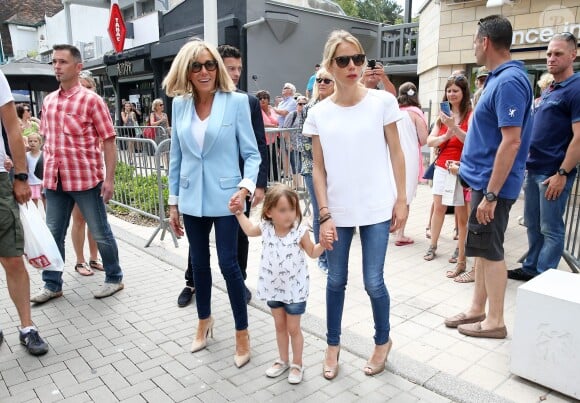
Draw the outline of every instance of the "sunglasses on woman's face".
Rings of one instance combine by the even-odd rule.
[[[323,83],[328,85],[329,84],[333,82],[333,80],[328,78],[316,78],[316,82],[319,84]]]
[[[198,62],[192,62],[190,66],[190,71],[196,73],[200,72],[202,69],[202,67],[205,67],[206,71],[214,71],[217,69],[218,65],[217,61],[213,60],[209,60],[204,63],[203,64]]]
[[[366,54],[355,54],[357,55],[347,56],[339,56],[334,58],[334,59],[336,63],[339,68],[344,68],[348,66],[350,62],[350,60],[352,60],[355,66],[360,66],[364,64],[366,58]]]
[[[306,105],[306,103],[297,103],[298,106],[302,106]]]

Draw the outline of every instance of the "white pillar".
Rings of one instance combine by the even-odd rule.
[[[214,45],[214,46],[218,46],[218,25],[217,4],[217,0],[203,0],[204,20],[204,40]]]

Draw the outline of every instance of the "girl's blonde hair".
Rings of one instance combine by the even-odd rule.
[[[334,30],[329,36],[324,48],[322,66],[328,70],[332,63],[332,59],[335,55],[336,49],[340,43],[345,42],[349,43],[355,46],[360,54],[365,54],[364,49],[358,39],[351,34],[347,31],[343,30]]]
[[[42,137],[39,133],[32,133],[27,136],[28,141],[31,137],[37,137],[40,145],[42,146],[43,142],[43,138]]]
[[[315,76],[317,78],[329,78],[333,80],[333,86],[334,84],[334,77],[328,71],[325,67],[320,67]],[[319,93],[319,89],[317,83],[315,82],[312,93],[312,95],[309,102],[309,107],[317,102],[320,95]]]
[[[277,205],[279,200],[284,197],[287,199],[291,207],[295,209],[298,223],[300,225],[302,218],[302,214],[300,209],[299,198],[298,194],[288,186],[280,183],[276,183],[267,190],[264,200],[261,216],[262,220],[271,222],[271,218],[267,214]]]
[[[183,45],[175,57],[169,71],[162,84],[168,96],[172,97],[182,95],[190,95],[194,98],[198,95],[197,92],[189,79],[189,75],[191,70],[191,64],[196,61],[204,50],[207,50],[218,64],[216,79],[216,86],[215,90],[219,90],[223,92],[231,92],[235,91],[235,86],[232,80],[228,74],[224,63],[217,50],[214,46],[198,38],[194,38]]]

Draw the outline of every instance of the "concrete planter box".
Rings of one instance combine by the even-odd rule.
[[[519,287],[517,292],[515,322],[512,343],[511,372],[517,375],[575,398],[580,399],[580,383],[578,379],[580,368],[580,275],[556,270],[549,270]]]

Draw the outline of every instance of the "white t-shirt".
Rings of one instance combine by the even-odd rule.
[[[399,120],[401,116],[396,98],[392,94],[378,90],[367,90],[367,94],[358,104],[348,107],[339,106],[327,98],[309,109],[308,115],[303,127],[303,134],[307,136],[319,135],[322,148],[326,172],[328,208],[337,227],[349,227],[374,224],[390,220],[396,196],[396,186],[394,182],[391,163],[384,134],[384,126]]]
[[[202,120],[199,117],[195,111],[193,118],[192,130],[193,136],[200,149],[203,150],[205,135],[207,128],[209,124],[209,116]]]
[[[11,90],[5,77],[2,71],[0,71],[0,107],[1,107],[12,101],[13,101],[13,97],[11,93]],[[4,141],[0,141],[0,172],[6,172],[4,166],[4,162],[6,158],[6,151],[4,145]],[[2,124],[0,118],[0,126]]]

